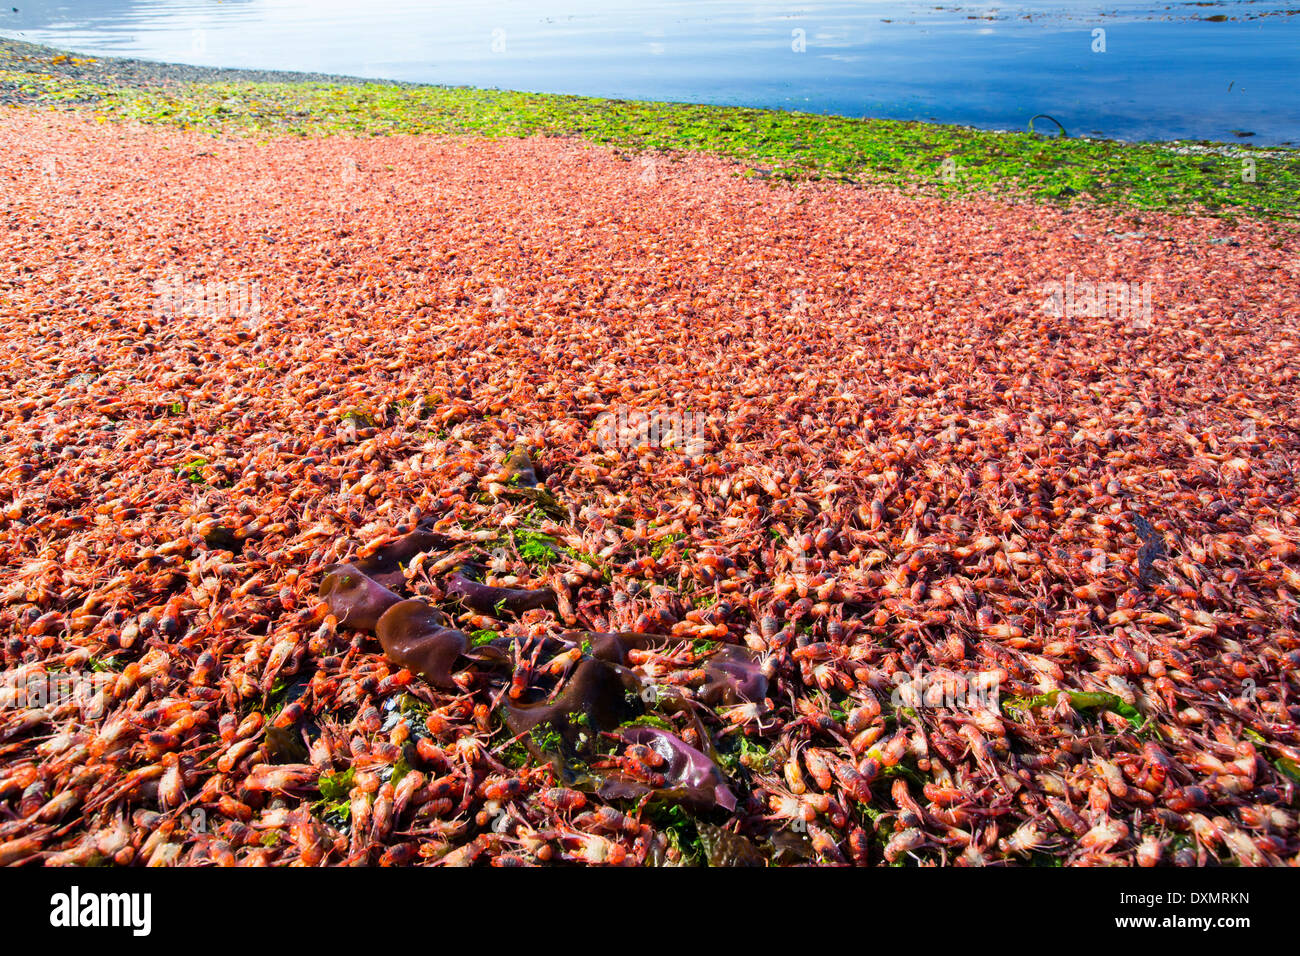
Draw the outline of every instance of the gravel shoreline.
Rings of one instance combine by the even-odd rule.
[[[318,73],[209,67],[78,53],[0,36],[0,71],[36,72],[63,76],[74,80],[140,88],[164,88],[190,83],[234,82],[253,83],[383,83],[387,85],[408,87],[428,85],[393,80]],[[22,103],[31,101],[35,97],[0,79],[0,103]]]

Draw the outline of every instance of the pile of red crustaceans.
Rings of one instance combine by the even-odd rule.
[[[29,115],[3,123],[5,198],[0,504],[0,863],[199,865],[726,865],[1285,864],[1297,860],[1298,458],[1296,239],[1242,224],[922,199],[829,186],[773,187],[740,181],[714,159],[665,163],[649,185],[618,155],[565,141],[324,140],[268,146]],[[1158,281],[1150,323],[1046,313],[1038,290],[1063,272]],[[258,321],[156,312],[150,286],[178,261],[199,277],[258,281],[264,310]],[[667,434],[600,432],[601,415],[699,422],[698,448]],[[34,185],[21,174],[45,148],[59,152],[60,181]],[[318,186],[347,158],[358,172],[341,199]],[[76,678],[88,693],[32,699],[30,688]]]

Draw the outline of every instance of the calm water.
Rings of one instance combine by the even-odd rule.
[[[382,78],[627,98],[740,104],[843,114],[956,122],[991,128],[1022,128],[1033,113],[1051,113],[1074,134],[1100,134],[1123,139],[1205,138],[1235,141],[1235,131],[1253,131],[1252,144],[1300,143],[1300,16],[1266,15],[1300,6],[1300,0],[1228,0],[1213,6],[1145,1],[973,3],[958,0],[827,0],[820,2],[753,0],[501,0],[480,4],[418,0],[3,0],[0,33],[83,52],[217,66],[315,71]],[[1200,18],[1220,14],[1242,18],[1235,22],[1208,22]]]

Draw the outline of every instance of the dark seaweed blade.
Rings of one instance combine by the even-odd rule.
[[[704,664],[706,683],[700,692],[700,700],[707,704],[714,705],[719,703],[732,704],[762,700],[767,695],[768,681],[753,653],[745,648],[730,645],[721,649]]]
[[[588,657],[580,663],[560,693],[550,702],[515,704],[509,700],[505,701],[504,720],[511,732],[517,735],[545,722],[568,734],[574,730],[575,718],[584,717],[582,723],[592,731],[611,730],[630,718],[637,716],[639,699],[634,692],[639,690],[639,685],[631,671]]]
[[[265,729],[265,749],[269,763],[296,763],[308,760],[309,750],[305,740],[315,740],[320,734],[320,728],[305,712],[295,720],[282,726],[287,715],[286,708],[304,696],[310,688],[316,669],[315,665],[309,665],[293,677],[289,684],[274,695],[279,713],[268,722]]]
[[[456,662],[470,646],[470,636],[449,626],[451,621],[445,615],[419,598],[397,603],[388,609],[377,623],[377,637],[389,660],[407,668],[434,686],[450,689],[456,686],[451,673]]]
[[[519,615],[529,610],[540,609],[556,610],[557,605],[556,594],[549,589],[530,590],[499,587],[481,584],[468,576],[463,568],[458,568],[446,577],[446,591],[447,597],[478,613],[500,617],[506,614]]]
[[[505,483],[522,488],[535,488],[540,483],[532,461],[526,449],[522,447],[516,447],[505,457],[502,477]]]
[[[423,531],[415,531],[398,538],[379,548],[365,558],[354,560],[353,565],[376,582],[390,589],[404,587],[406,583],[403,567],[419,554],[454,546],[454,542],[444,535]]]
[[[244,539],[240,538],[234,530],[224,526],[216,526],[203,535],[204,544],[208,549],[228,551],[237,556],[241,554],[244,546]]]
[[[352,565],[344,564],[336,568],[322,580],[319,592],[341,624],[361,630],[373,631],[382,615],[391,607],[401,601],[401,597],[370,578]]]
[[[1140,539],[1144,542],[1137,555],[1139,578],[1142,585],[1148,587],[1160,581],[1162,576],[1154,565],[1154,561],[1166,559],[1168,555],[1163,535],[1158,531],[1141,515],[1134,513],[1132,518],[1135,529]]]
[[[660,771],[666,779],[665,787],[655,789],[672,793],[678,799],[705,807],[720,806],[728,810],[734,810],[737,802],[723,775],[711,758],[674,734],[652,727],[639,726],[624,729],[621,736],[630,743],[640,743],[652,748],[664,759],[665,765]],[[630,783],[611,777],[602,792],[612,789],[620,790]],[[611,795],[622,796],[622,791]]]

